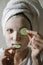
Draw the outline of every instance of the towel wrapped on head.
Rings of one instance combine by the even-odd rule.
[[[5,9],[4,10],[2,19],[2,23],[3,33],[5,34],[4,28],[5,30],[5,25],[9,18],[12,18],[10,17],[14,16],[19,13],[23,12],[25,16],[27,16],[28,19],[30,19],[33,29],[35,30],[35,27],[37,30],[37,25],[39,16],[39,12],[35,5],[34,6],[33,2],[37,4],[39,3],[37,3],[32,0],[10,0],[7,5]]]

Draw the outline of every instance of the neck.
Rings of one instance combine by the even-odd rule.
[[[16,50],[14,57],[14,64],[17,65],[25,58],[27,57],[29,51],[28,48],[20,52],[17,52]]]

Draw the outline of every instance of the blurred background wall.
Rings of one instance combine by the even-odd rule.
[[[6,47],[5,40],[2,33],[1,21],[3,9],[4,9],[6,5],[9,0],[0,0],[0,49],[2,47]],[[40,4],[42,8],[40,8],[41,17],[40,18],[40,23],[39,21],[40,25],[39,23],[40,28],[39,26],[40,31],[39,31],[43,36],[43,0],[39,0]]]
[[[6,5],[9,0],[0,0],[0,49],[2,47],[6,47],[5,40],[3,36],[1,24],[2,13],[4,8],[5,8]]]

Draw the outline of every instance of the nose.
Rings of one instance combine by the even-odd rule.
[[[17,32],[18,31],[14,31],[12,35],[13,40],[15,40],[16,42]]]
[[[21,39],[20,34],[16,31],[14,31],[13,36],[13,41],[20,41]]]

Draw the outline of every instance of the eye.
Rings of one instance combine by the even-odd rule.
[[[11,34],[12,32],[13,34],[13,29],[7,29],[7,32]]]

